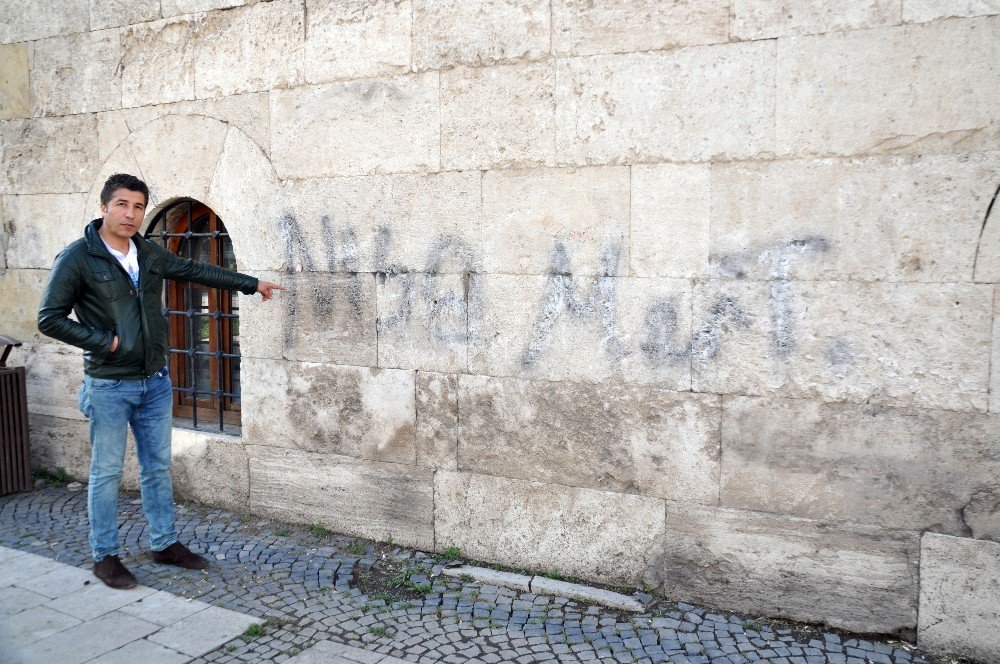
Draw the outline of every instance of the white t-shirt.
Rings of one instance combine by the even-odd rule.
[[[136,244],[129,237],[129,248],[127,254],[118,251],[112,247],[101,237],[102,240],[112,256],[116,258],[129,275],[134,286],[138,288],[139,272]]]

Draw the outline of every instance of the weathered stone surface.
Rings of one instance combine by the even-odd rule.
[[[532,578],[525,575],[495,570],[487,568],[464,565],[456,568],[446,567],[441,570],[441,575],[457,578],[470,577],[478,583],[494,585],[516,589],[525,592],[529,591]]]
[[[708,274],[710,225],[712,206],[713,185],[710,166],[697,164],[663,164],[651,166],[632,166],[631,171],[631,222],[629,238],[629,255],[631,274],[636,276],[685,278],[703,276]]]
[[[387,79],[372,79],[284,91],[275,91],[271,93],[272,153],[276,169],[282,178],[293,178],[437,170],[440,158],[439,141],[438,73],[430,73]],[[302,136],[310,136],[310,150],[302,150]]]
[[[34,413],[29,416],[29,436],[32,468],[54,472],[61,467],[74,479],[86,482],[89,474],[91,447],[89,441],[89,425],[87,421],[78,419],[66,419]]]
[[[0,124],[0,194],[66,193],[87,191],[99,164],[94,157],[97,153],[96,117],[92,115],[76,115],[64,117],[6,121]]]
[[[458,448],[458,469],[561,485],[577,486],[664,498],[715,504],[719,496],[719,397],[632,386],[594,385],[492,378],[487,376],[460,376],[459,381],[459,410],[462,414]]]
[[[769,155],[774,142],[774,84],[775,44],[764,42],[716,45],[665,52],[581,57],[562,60],[557,64],[556,109],[556,148],[558,162],[580,164],[649,161],[696,161]]]
[[[216,161],[195,162],[204,170],[192,173],[194,179],[209,178],[210,184],[203,200],[222,218],[230,235],[239,269],[245,271],[277,268],[284,265],[285,250],[279,228],[288,208],[277,175],[268,158],[254,141],[239,129],[233,127],[225,130],[221,153]],[[213,139],[219,134],[222,123],[212,120],[192,127],[192,132]],[[197,156],[209,158],[213,150],[207,147],[205,152]]]
[[[33,269],[8,269],[0,272],[0,320],[3,326],[2,333],[26,343],[44,339],[37,327],[37,316],[42,294],[49,275],[49,270]],[[10,362],[19,364],[24,352],[23,348],[12,351]]]
[[[554,163],[554,99],[555,72],[552,64],[547,62],[506,65],[483,68],[456,68],[441,73],[441,136],[442,167],[448,169],[477,169],[504,168]]]
[[[1000,210],[995,204],[987,219],[984,212],[984,224],[977,249],[973,281],[984,282],[1000,283]]]
[[[764,268],[754,273],[761,278],[893,280],[946,282],[970,281],[984,215],[997,186],[992,176],[1000,167],[1000,152],[974,154],[781,161],[765,163],[716,164],[712,168],[711,255],[715,267],[724,274],[737,268],[749,272],[757,262]]]
[[[628,168],[622,167],[572,169],[550,168],[520,171],[490,171],[483,175],[483,237],[484,265],[486,273],[525,274],[619,275],[627,272],[629,260],[628,248],[630,193]]]
[[[196,97],[213,97],[293,86],[302,82],[304,5],[301,0],[272,0],[226,11],[209,13],[197,24],[195,44],[188,47],[195,52],[194,67]]]
[[[835,528],[816,521],[730,509],[667,502],[665,552],[658,569],[649,575],[662,584],[662,592],[669,598],[720,607],[724,610],[788,618],[805,622],[821,622],[840,629],[859,632],[898,633],[914,628],[917,620],[918,564],[919,535],[858,526]]]
[[[1000,473],[1000,416],[933,410],[887,408],[867,405],[831,404],[802,400],[736,397],[723,401],[721,504],[730,507],[789,514],[826,521],[863,523],[886,528],[964,534],[968,526],[961,512],[972,496],[995,485]]]
[[[660,555],[663,546],[664,512],[662,500],[645,497],[440,470],[434,475],[436,547],[441,550],[453,545],[459,546],[464,556],[547,572],[555,572],[610,582],[636,583]]]
[[[217,120],[199,116],[167,116],[155,122],[150,122],[129,136],[127,147],[137,160],[142,177],[149,187],[151,202],[148,213],[155,213],[154,207],[179,197],[189,197],[206,202],[227,136],[229,126]],[[226,220],[228,210],[215,209]]]
[[[550,3],[540,0],[413,0],[413,64],[415,69],[433,69],[461,63],[482,64],[514,59],[543,57],[550,51]]]
[[[88,27],[90,0],[55,0],[51,2],[21,2],[17,0],[6,0],[0,4],[0,44],[36,40],[55,35],[59,35],[86,31]]]
[[[962,17],[969,17],[983,15],[1000,14],[1000,4],[995,0],[903,0],[902,7],[903,19],[907,22],[926,22],[941,18]]]
[[[96,175],[91,182],[89,192],[85,197],[86,201],[77,224],[82,225],[102,215],[100,208],[100,194],[107,179],[112,175],[118,173],[132,174],[144,178],[140,167],[129,144],[123,144],[113,151],[104,161]],[[157,202],[151,189],[151,195],[144,222],[145,227],[150,223],[155,215],[155,206]]]
[[[701,392],[802,397],[969,411],[986,411],[992,288],[988,285],[884,283],[728,279],[707,281],[695,287],[695,333],[690,342],[694,390]],[[747,260],[751,270],[762,267]],[[809,251],[804,246],[793,251]]]
[[[306,0],[307,36],[305,43],[304,74],[306,83],[318,83],[341,79],[356,78],[388,74],[404,73],[410,65],[412,8],[410,0],[348,0]]]
[[[1000,491],[994,487],[976,492],[962,510],[962,518],[972,532],[972,536],[977,539],[987,539],[996,542],[1000,542]]]
[[[584,55],[666,49],[692,45],[724,42],[728,40],[730,15],[726,4],[705,0],[678,3],[643,0],[624,3],[617,0],[557,0],[553,3],[553,49],[556,54]]]
[[[328,364],[287,362],[245,358],[242,363],[243,432],[245,441],[314,452],[409,464],[415,463],[415,377],[412,371],[341,366]]]
[[[995,92],[1000,86],[1000,70],[995,65],[995,46],[1000,16],[854,31],[814,37],[792,37],[778,44],[776,132],[776,152],[780,155],[862,154],[876,152],[925,153],[997,148],[999,131],[994,111],[997,100]],[[857,53],[868,54],[859,61]]]
[[[241,338],[242,354],[247,357],[309,361],[376,367],[376,297],[375,276],[369,273],[351,275],[324,273],[254,273],[259,278],[278,283],[287,289],[265,303],[260,296],[241,296]]]
[[[334,531],[384,541],[389,537],[397,544],[428,550],[434,547],[433,473],[429,470],[385,463],[362,462],[346,457],[251,445],[248,449],[250,460],[250,508],[252,513],[311,524],[320,523]]]
[[[893,0],[873,0],[861,3],[850,0],[841,0],[833,2],[818,0],[794,0],[776,4],[754,2],[750,0],[734,0],[731,7],[732,19],[731,34],[734,39],[745,40],[764,39],[796,35],[865,29],[899,24],[901,20],[900,2]]]
[[[926,649],[951,652],[991,664],[1000,663],[1000,634],[995,627],[1000,621],[1000,544],[930,533],[925,533],[921,540],[920,561],[920,594],[918,644]]]
[[[156,20],[160,17],[160,0],[90,0],[90,30],[97,30],[122,26]]]
[[[470,282],[469,298],[470,370],[480,374],[594,382],[612,379],[629,383],[655,384],[670,389],[690,390],[690,353],[686,344],[691,335],[691,283],[685,280],[624,278],[620,277],[571,277],[561,273],[545,276],[494,275],[474,275]]]
[[[467,367],[469,306],[468,296],[470,276],[455,274],[390,274],[377,274],[378,320],[378,366],[449,372],[464,372]]]
[[[28,43],[23,43],[0,45],[0,120],[27,118],[30,114],[29,97],[29,74]]]
[[[635,598],[614,591],[551,579],[541,576],[534,576],[531,581],[531,591],[536,594],[561,596],[590,604],[602,605],[626,611],[640,612],[644,611],[644,604]]]
[[[432,174],[378,175],[348,178],[324,178],[285,181],[284,189],[291,213],[284,226],[289,256],[286,260],[287,269],[310,271],[457,274],[482,271],[482,246],[480,192],[481,175],[477,172],[445,172]]]
[[[459,424],[458,375],[419,371],[416,374],[416,438],[417,456],[416,463],[421,466],[435,469],[456,470]]]
[[[82,351],[69,345],[60,343],[46,337],[46,343],[36,344],[29,347],[22,346],[18,353],[13,353],[11,359],[17,356],[17,363],[25,366],[29,412],[67,419],[85,419],[79,409],[78,394],[83,378],[83,368]]]
[[[996,413],[1000,413],[1000,284],[996,284],[994,290],[993,333],[991,363],[991,369],[989,407],[990,412]]]
[[[123,30],[124,56],[122,60],[122,106],[126,108],[139,106],[163,104],[195,98],[194,69],[195,49],[191,46],[195,33],[195,23],[189,18],[175,18],[132,26]]]
[[[56,255],[68,244],[82,236],[83,228],[80,222],[80,216],[84,206],[85,196],[81,194],[42,194],[22,196],[5,196],[2,207],[4,232],[9,235],[6,253],[7,267],[12,268],[50,268]]]
[[[245,514],[249,508],[249,471],[248,456],[240,438],[216,433],[210,433],[174,428],[172,434],[172,449],[173,459],[170,471],[176,496],[185,499]]]
[[[161,0],[161,11],[163,16],[166,17],[183,14],[209,11],[215,9],[224,9],[234,7],[242,6],[246,4],[246,0]]]

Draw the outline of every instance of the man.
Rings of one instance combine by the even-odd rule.
[[[83,349],[85,376],[79,394],[79,408],[89,420],[89,436],[92,449],[88,491],[88,514],[95,575],[111,588],[130,588],[138,583],[118,557],[117,502],[126,445],[126,426],[132,426],[139,461],[142,505],[147,518],[153,561],[193,569],[205,569],[209,562],[176,540],[172,483],[168,471],[171,460],[172,390],[165,360],[169,341],[168,325],[162,311],[162,283],[165,278],[194,282],[205,286],[261,294],[266,301],[282,286],[214,266],[183,259],[138,235],[150,196],[146,184],[132,175],[118,174],[109,177],[101,192],[101,216],[85,228],[84,236],[66,247],[55,260],[39,309],[38,326],[42,333]],[[72,309],[77,320],[68,317]]]

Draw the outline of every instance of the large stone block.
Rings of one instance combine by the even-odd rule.
[[[995,0],[903,0],[902,7],[903,19],[907,22],[927,22],[941,18],[968,17],[983,15],[1000,14],[1000,3]]]
[[[416,420],[417,464],[424,467],[436,469],[457,470],[457,455],[459,424],[458,375],[419,371],[416,375]]]
[[[172,432],[172,463],[170,472],[176,497],[240,513],[247,513],[249,509],[249,460],[247,452],[240,438],[217,433],[211,433],[174,428]]]
[[[694,292],[694,333],[690,342],[694,390],[701,392],[819,398],[828,401],[849,401],[970,411],[986,411],[992,290],[989,285],[880,283],[771,280],[767,281],[723,279],[699,283]],[[792,248],[794,252],[809,252],[808,244]]]
[[[664,528],[663,500],[639,496],[439,470],[434,476],[436,546],[439,551],[455,544],[465,556],[543,572],[556,572],[609,582],[637,584],[662,553]]]
[[[642,0],[625,3],[618,0],[556,0],[552,3],[553,23],[553,49],[556,54],[585,55],[668,49],[684,46],[724,42],[728,41],[730,14],[725,4],[707,0],[696,0],[682,3]]]
[[[160,0],[162,16],[167,17],[198,12],[205,12],[217,9],[225,9],[242,6],[246,4],[246,0]]]
[[[482,245],[480,191],[481,175],[477,172],[443,172],[433,174],[378,175],[348,178],[324,178],[285,181],[284,189],[290,211],[284,226],[287,269],[308,271],[401,273],[458,274],[481,271]]]
[[[375,276],[369,272],[352,275],[310,272],[293,274],[281,273],[255,273],[259,278],[283,285],[287,290],[276,295],[274,299],[266,302],[256,296],[241,296],[241,346],[244,357],[296,360],[376,367],[376,297]]]
[[[78,395],[83,378],[83,366],[82,351],[74,347],[46,338],[47,343],[35,344],[29,347],[22,346],[19,353],[12,353],[12,359],[17,358],[25,368],[29,412],[67,419],[85,419],[79,408]]]
[[[658,568],[649,576],[662,584],[662,591],[668,598],[717,607],[723,610],[786,618],[802,622],[817,622],[848,631],[911,634],[917,620],[918,565],[919,535],[858,526],[833,527],[816,521],[685,503],[666,503],[665,551]]]
[[[121,108],[121,77],[120,66],[123,56],[122,35],[118,28],[51,38],[35,42],[32,47],[31,92],[33,116],[66,115]]]
[[[714,395],[699,395],[626,385],[557,383],[463,375],[459,379],[459,410],[461,417],[458,457],[459,470],[535,481],[713,504],[718,502],[720,447],[719,437],[720,399]]]
[[[340,366],[328,364],[289,362],[245,358],[241,364],[244,439],[251,442],[321,453],[407,464],[415,464],[415,377],[412,371]]]
[[[0,4],[0,44],[38,40],[46,37],[87,31],[91,0],[54,0],[50,2],[20,2],[16,0],[8,0]]]
[[[67,245],[82,236],[84,228],[80,221],[85,199],[84,194],[41,194],[21,196],[5,196],[2,209],[4,230],[9,235],[6,253],[7,267],[12,268],[50,268],[56,255]]]
[[[629,238],[629,255],[631,272],[634,276],[688,278],[708,275],[710,224],[712,209],[713,184],[709,164],[661,164],[650,166],[632,166],[631,171],[631,222]]]
[[[195,37],[196,24],[191,18],[173,18],[127,27],[123,32],[124,56],[122,60],[122,106],[126,108],[162,104],[195,98],[195,75],[194,66],[195,50],[191,45]]]
[[[97,151],[96,117],[92,115],[75,115],[63,117],[0,121],[0,194],[67,193],[87,191],[100,164],[96,159]]]
[[[861,3],[850,0],[839,0],[832,2],[821,0],[798,0],[786,1],[780,4],[755,2],[751,0],[734,0],[731,7],[732,18],[731,35],[736,40],[752,40],[818,33],[865,29],[899,24],[901,20],[901,8],[898,0],[873,0]]]
[[[751,272],[761,265],[755,278],[836,279],[954,282],[971,280],[977,244],[985,212],[997,187],[991,176],[1000,168],[1000,151],[970,154],[917,157],[886,157],[717,164],[712,166],[711,255],[718,270]],[[799,243],[812,241],[815,251],[803,251]]]
[[[937,410],[901,409],[864,405],[820,403],[815,401],[737,397],[724,400],[722,424],[722,469],[721,504],[731,507],[788,514],[827,521],[863,523],[886,528],[965,534],[968,526],[961,511],[974,495],[995,485],[1000,473],[1000,416]]]
[[[990,412],[1000,413],[1000,284],[996,284],[994,288],[993,336],[992,343],[991,368],[990,389],[989,408]]]
[[[969,501],[962,509],[962,518],[975,539],[986,539],[1000,543],[1000,487],[992,487],[974,493]]]
[[[62,467],[70,476],[85,483],[88,479],[91,454],[91,446],[89,440],[89,425],[86,420],[76,419],[66,419],[34,413],[29,416],[29,437],[32,468],[55,472]]]
[[[0,45],[0,120],[28,118],[30,114],[29,95],[29,70],[28,43],[15,44]]]
[[[461,63],[482,64],[525,58],[537,59],[546,55],[550,47],[550,3],[539,0],[413,0],[413,65],[415,69],[435,69]]]
[[[628,169],[623,167],[573,169],[551,168],[520,171],[490,171],[483,175],[483,235],[484,267],[486,273],[524,274],[621,275],[627,273],[629,262],[629,228],[630,186]]]
[[[412,9],[410,0],[348,0],[306,0],[307,37],[305,43],[304,75],[306,83],[321,83],[335,80],[403,73],[410,67]]]
[[[1000,210],[995,207],[985,219],[978,244],[975,262],[974,276],[973,280],[977,282],[985,282],[1000,283]]]
[[[438,73],[431,73],[387,79],[372,79],[283,91],[274,91],[271,95],[271,145],[275,166],[281,178],[297,178],[333,175],[351,175],[438,170],[440,159]],[[310,136],[310,150],[302,150],[302,136]]]
[[[42,295],[49,276],[49,270],[33,269],[7,269],[0,272],[0,319],[2,327],[0,333],[12,337],[26,343],[40,341],[43,337],[37,327],[38,312]],[[18,362],[18,357],[25,349],[12,351],[11,362]]]
[[[609,380],[630,383],[655,384],[669,389],[690,390],[691,353],[687,341],[691,336],[691,283],[685,280],[642,279],[619,277],[572,277],[562,273],[545,276],[496,275],[474,276],[470,282],[469,308],[470,370],[481,374],[555,380],[594,382]]]
[[[160,16],[160,0],[90,0],[90,30],[98,30],[157,20]]]
[[[442,169],[488,169],[554,163],[554,94],[555,76],[553,64],[546,62],[507,65],[484,68],[455,68],[441,73],[441,135]]]
[[[557,64],[556,107],[556,148],[558,162],[580,164],[655,161],[700,161],[765,156],[774,151],[774,95],[775,43],[762,41],[751,43],[714,45],[663,52],[568,58]]]
[[[293,86],[302,83],[304,6],[302,0],[273,0],[225,11],[206,14],[197,24],[195,42],[187,48],[195,52],[194,67],[195,91],[198,98],[214,97]]]
[[[776,126],[776,153],[782,155],[866,154],[876,152],[924,153],[997,148],[999,131],[994,111],[997,104],[996,90],[1000,88],[1000,68],[995,67],[995,48],[1000,16],[836,33],[820,36],[787,38],[778,43]]]
[[[289,521],[296,521],[309,524],[320,523],[336,532],[386,541],[390,536],[396,544],[427,550],[434,548],[434,522],[433,474],[430,470],[385,463],[363,462],[347,457],[252,445],[248,449],[250,469],[250,508],[252,513]]]
[[[920,593],[918,643],[922,648],[958,654],[990,664],[1000,663],[1000,632],[995,628],[1000,622],[1000,544],[954,537],[927,532],[921,540],[920,563]]]

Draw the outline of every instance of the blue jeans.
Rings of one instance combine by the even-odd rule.
[[[117,505],[127,439],[127,426],[131,426],[135,438],[140,470],[140,486],[143,509],[149,524],[150,547],[158,552],[176,541],[172,482],[168,471],[171,461],[172,401],[171,380],[165,368],[146,379],[102,379],[85,376],[79,394],[79,408],[90,421],[89,434],[92,451],[88,491],[89,540],[95,562],[119,552],[117,517]]]

